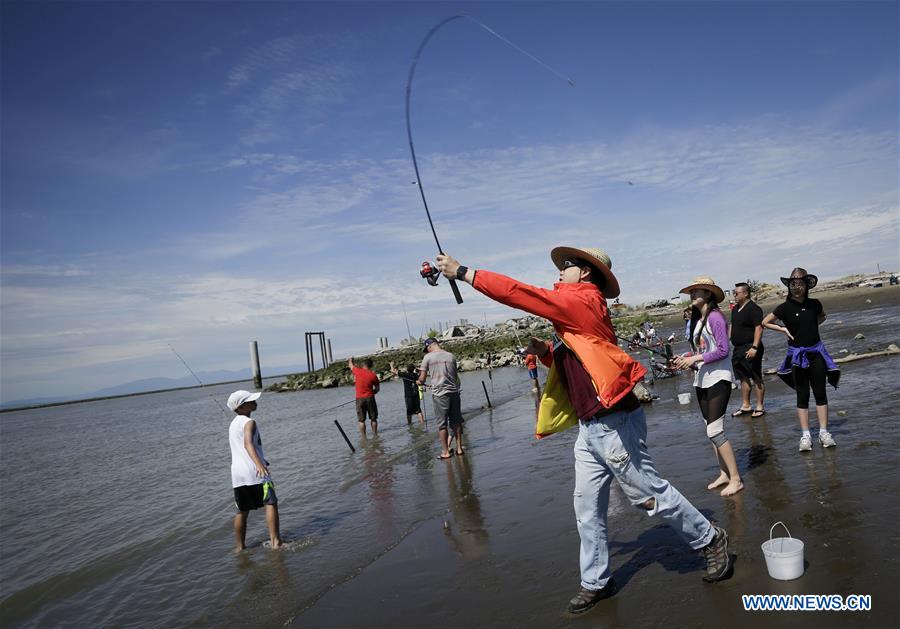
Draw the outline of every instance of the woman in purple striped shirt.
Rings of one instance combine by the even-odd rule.
[[[719,495],[732,496],[744,488],[737,466],[734,452],[724,432],[724,420],[733,382],[730,358],[730,347],[726,321],[717,304],[725,299],[724,292],[710,277],[697,277],[693,283],[679,291],[690,296],[692,312],[689,338],[693,352],[690,356],[677,357],[674,364],[678,369],[690,368],[694,370],[694,385],[701,412],[706,423],[707,436],[712,443],[721,472],[717,478],[707,486],[710,490],[724,486]]]

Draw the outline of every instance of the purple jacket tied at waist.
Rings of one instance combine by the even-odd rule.
[[[807,347],[796,347],[788,346],[785,359],[777,371],[777,375],[791,388],[795,388],[793,374],[793,368],[805,369],[809,368],[808,354],[818,354],[823,358],[827,371],[827,380],[833,387],[837,388],[840,375],[840,370],[826,349],[821,339],[817,344]]]

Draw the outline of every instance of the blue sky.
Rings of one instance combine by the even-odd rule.
[[[413,52],[431,25],[458,12],[469,13],[577,82],[571,86],[468,21],[451,22],[434,37],[419,63],[413,95],[413,130],[425,189],[443,247],[465,263],[549,286],[556,277],[547,252],[558,243],[602,247],[610,253],[627,304],[673,295],[696,274],[709,273],[724,287],[749,277],[772,282],[798,264],[825,278],[898,266],[898,3],[892,2],[268,3],[68,3],[2,3],[2,228],[0,232],[2,356],[0,400],[81,393],[139,378],[184,375],[170,342],[197,371],[249,367],[248,341],[258,339],[264,369],[304,363],[303,331],[326,330],[338,355],[371,351],[380,335],[395,341],[407,334],[400,303],[405,303],[414,336],[425,322],[463,318],[495,322],[516,315],[462,286],[466,304],[455,306],[447,287],[429,288],[417,275],[418,264],[435,253],[414,180],[404,125],[404,87]]]

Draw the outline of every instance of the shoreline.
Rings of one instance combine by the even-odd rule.
[[[460,372],[477,371],[519,364],[512,348],[518,347],[520,341],[530,335],[552,335],[552,327],[548,321],[527,315],[508,319],[490,328],[470,326],[478,334],[438,339],[445,348],[456,356]],[[338,360],[328,367],[311,372],[288,375],[285,381],[268,386],[265,390],[269,392],[299,391],[353,385],[353,380],[343,360]],[[622,346],[626,337],[645,321],[652,321],[658,329],[667,328],[677,331],[684,329],[681,317],[682,303],[661,308],[640,310],[633,307],[612,317],[612,321]],[[811,297],[821,300],[828,310],[830,304],[846,299],[874,297],[900,305],[900,286],[870,287],[846,286],[844,282],[830,282],[812,290]],[[404,364],[419,364],[422,355],[417,343],[353,357],[354,359],[371,358],[374,364],[373,369],[383,382],[392,379],[387,364],[393,360],[401,369]],[[757,302],[764,310],[770,311],[786,297],[787,290],[771,290],[763,291],[763,298]]]
[[[76,404],[148,395],[158,393],[207,388],[221,385],[252,381],[252,377],[250,378],[224,381],[211,383],[159,389],[107,396],[95,397],[63,401],[40,403],[40,404],[0,408],[0,414],[10,412],[26,410],[31,410]],[[280,374],[282,375],[268,376],[264,377],[263,380],[282,378],[286,377],[290,374]]]
[[[294,391],[351,385],[353,381],[340,372],[346,370],[344,359],[339,359],[326,368],[311,372],[289,373],[267,376],[263,380],[280,379],[310,382],[312,384],[296,387],[271,384],[262,389],[268,392]],[[504,345],[515,345],[517,341],[516,333],[529,334],[550,331],[550,323],[528,316],[509,319],[516,321],[527,321],[524,326],[520,324],[516,326],[517,332],[502,332],[490,334],[504,324],[498,324],[486,330],[488,337],[484,347],[475,352],[463,352],[457,355],[458,360],[475,360],[475,368],[460,371],[489,369],[486,365],[478,365],[480,356]],[[850,298],[860,296],[884,296],[900,303],[900,285],[879,287],[847,285],[844,279],[825,283],[810,292],[810,296],[827,304],[840,298]],[[157,393],[203,388],[248,381],[253,378],[246,378],[219,382],[160,389],[123,394],[0,408],[0,414],[26,410],[31,410],[146,395]],[[624,336],[621,324],[638,324],[644,321],[652,321],[659,326],[680,324],[680,313],[683,306],[679,304],[659,309],[646,309],[642,311],[635,308],[612,318],[618,334]],[[416,362],[422,357],[414,344],[404,347],[392,348],[360,357],[370,356],[376,363],[375,370],[385,377],[389,375],[387,371],[387,361],[394,360],[401,366],[405,357]],[[765,294],[763,299],[755,302],[765,310],[773,308],[784,299],[786,291],[779,290],[777,294]],[[440,339],[450,347],[479,340],[478,336]],[[508,366],[515,363],[512,359],[507,360],[505,352],[502,360],[491,364],[490,368]],[[334,378],[335,384],[323,387],[321,382]],[[531,327],[535,322],[540,323],[537,327]]]

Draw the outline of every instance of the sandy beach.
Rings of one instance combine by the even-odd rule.
[[[894,626],[897,620],[898,534],[897,468],[900,439],[893,425],[900,396],[896,388],[898,364],[893,357],[846,365],[839,391],[831,392],[831,428],[839,447],[798,454],[794,393],[775,378],[768,378],[768,415],[761,419],[733,419],[727,424],[746,489],[730,500],[704,488],[717,472],[694,404],[680,406],[674,397],[691,389],[686,377],[658,381],[653,390],[661,399],[646,406],[650,450],[661,472],[705,514],[728,529],[736,561],[734,577],[713,586],[701,583],[702,562],[668,527],[631,507],[617,488],[613,490],[609,519],[613,573],[621,591],[583,616],[568,616],[564,607],[578,586],[578,540],[572,508],[574,430],[537,442],[531,436],[535,400],[527,395],[469,423],[467,455],[444,464],[435,482],[447,484],[446,514],[427,521],[359,574],[333,588],[292,621],[295,627],[457,627],[461,626],[532,627],[757,627],[762,623],[774,627]],[[741,605],[741,594],[833,594],[871,594],[874,606],[868,612],[746,612]],[[806,573],[794,582],[769,578],[760,546],[776,521],[783,521],[805,545]],[[825,309],[840,312],[866,300],[896,306],[897,289],[864,289],[826,293]],[[834,348],[857,331],[843,328],[835,321],[826,334]],[[771,362],[780,356],[774,336],[767,333]],[[884,331],[896,337],[897,324]]]

